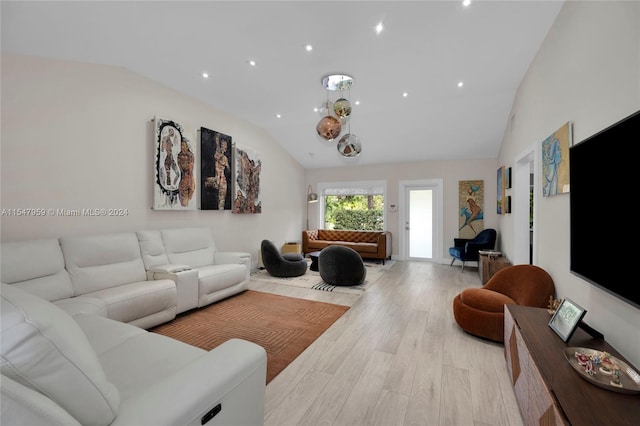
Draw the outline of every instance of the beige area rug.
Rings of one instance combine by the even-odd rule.
[[[328,328],[349,309],[349,307],[327,303],[288,297],[249,290],[241,293],[199,309],[195,309],[179,315],[174,320],[151,329],[150,331],[167,336],[206,350],[210,350],[232,338],[241,338],[255,343],[265,348],[267,355],[267,384],[323,333]]]
[[[266,269],[256,270],[251,273],[251,280],[260,281],[277,284],[286,285],[310,289],[329,292],[353,294],[361,294],[372,285],[396,262],[392,260],[387,260],[384,265],[365,261],[366,273],[365,282],[357,286],[337,286],[325,283],[320,276],[319,272],[308,270],[304,275],[297,277],[284,278],[274,277],[268,273]]]

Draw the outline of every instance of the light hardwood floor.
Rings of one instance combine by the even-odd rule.
[[[348,311],[267,386],[265,405],[265,425],[346,425],[447,425],[502,425],[517,426],[523,424],[507,372],[502,345],[470,336],[460,329],[453,318],[452,299],[464,288],[482,286],[476,269],[468,267],[460,274],[460,267],[422,262],[395,262],[384,275],[361,296],[329,293],[255,281],[250,284],[250,289],[352,306]]]

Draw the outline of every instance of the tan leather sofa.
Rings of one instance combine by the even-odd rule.
[[[369,231],[347,230],[334,230],[319,229],[315,230],[306,230],[302,231],[302,248],[303,254],[319,251],[331,245],[340,245],[352,248],[360,254],[362,258],[382,260],[384,265],[385,260],[391,258],[391,233],[388,231]]]

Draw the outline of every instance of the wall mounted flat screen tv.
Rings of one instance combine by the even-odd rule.
[[[640,212],[636,206],[639,193],[636,184],[640,184],[640,160],[633,153],[640,143],[640,110],[570,148],[569,159],[570,185],[570,270],[575,275],[640,309],[640,279],[634,266],[636,262],[640,262]]]

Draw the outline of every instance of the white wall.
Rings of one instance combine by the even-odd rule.
[[[497,196],[496,185],[496,176],[497,164],[496,159],[486,159],[484,160],[450,161],[427,161],[419,162],[321,169],[308,169],[306,173],[307,184],[311,184],[314,191],[317,191],[317,183],[376,180],[386,180],[387,196],[385,203],[398,205],[399,197],[399,181],[410,180],[443,179],[443,207],[444,211],[442,241],[443,253],[433,253],[434,259],[450,259],[447,249],[453,245],[453,238],[458,237],[459,204],[458,197],[460,180],[484,180],[485,189],[484,206],[484,228],[498,228],[498,216],[495,208]],[[404,232],[400,225],[404,223],[399,217],[399,210],[390,213],[387,206],[386,229],[392,233],[392,252],[395,257],[400,253],[399,244],[399,233]],[[310,209],[310,227],[314,230],[318,225],[318,204],[314,204]],[[496,248],[500,248],[501,238],[499,233]],[[367,141],[362,141],[364,151]]]
[[[521,84],[512,109],[513,125],[505,134],[498,163],[511,166],[519,154],[538,144],[569,120],[573,123],[573,142],[577,143],[640,109],[640,2],[616,1],[601,2],[567,1]],[[543,199],[537,184],[536,209],[537,264],[549,272],[554,279],[558,298],[570,297],[587,310],[586,322],[603,333],[608,341],[635,365],[640,367],[640,311],[569,273],[569,193]],[[602,266],[628,279],[630,285],[636,285],[638,279],[625,267],[626,261],[617,257],[603,255]],[[504,242],[503,249],[508,255],[513,252],[514,231],[512,214],[499,219]],[[607,224],[594,222],[592,226],[606,230]],[[535,170],[538,180],[542,170]]]
[[[270,239],[280,245],[286,240],[299,239],[304,218],[302,209],[305,201],[304,169],[291,157],[262,129],[122,68],[14,55],[2,55],[1,204],[2,209],[21,208],[120,208],[129,210],[125,217],[22,217],[2,216],[1,237],[3,241],[40,238],[164,227],[193,226],[210,226],[219,249],[252,252],[255,265],[261,240]],[[197,181],[200,167],[198,129],[202,126],[232,136],[234,142],[258,151],[263,162],[260,194],[264,213],[240,215],[225,211],[151,211],[154,149],[153,123],[149,120],[155,115],[176,121],[184,126],[196,150]]]

